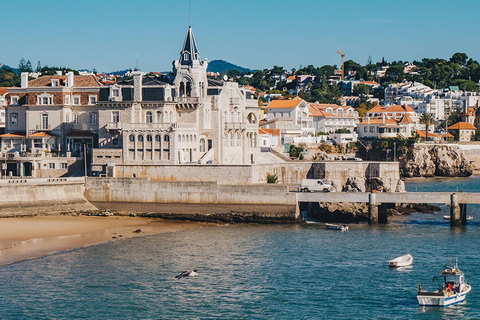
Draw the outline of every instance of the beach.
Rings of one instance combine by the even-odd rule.
[[[58,252],[64,251],[108,241],[113,241],[128,238],[184,230],[206,226],[208,223],[180,221],[151,218],[120,216],[110,216],[106,217],[88,216],[54,215],[56,216],[41,216],[6,218],[0,218],[0,266],[23,260],[35,258]]]

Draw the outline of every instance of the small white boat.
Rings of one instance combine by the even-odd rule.
[[[450,220],[450,215],[444,215],[443,218],[445,220]],[[467,221],[471,221],[473,220],[473,216],[467,216],[466,219]]]
[[[447,266],[440,272],[440,276],[443,277],[443,281],[439,283],[439,290],[434,292],[423,291],[421,286],[419,283],[417,299],[420,306],[442,306],[444,307],[462,302],[466,299],[466,295],[471,291],[471,286],[465,282],[464,274],[458,267],[458,263],[454,266]]]
[[[408,254],[401,256],[389,261],[387,261],[389,267],[404,267],[409,266],[413,263],[413,259],[412,255]]]
[[[327,229],[336,230],[344,231],[348,231],[348,229],[349,227],[345,225],[338,225],[326,223],[325,225]]]

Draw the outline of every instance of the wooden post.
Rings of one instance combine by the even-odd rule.
[[[461,211],[460,206],[458,203],[458,198],[456,193],[452,193],[451,196],[450,215],[450,224],[452,227],[461,225]]]
[[[369,194],[368,213],[368,223],[371,224],[377,224],[378,222],[378,206],[376,202],[376,195],[375,193],[371,193]]]

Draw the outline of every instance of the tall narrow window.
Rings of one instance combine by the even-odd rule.
[[[153,117],[152,112],[148,111],[146,114],[146,123],[153,123]]]
[[[119,111],[112,111],[112,122],[116,123],[120,122],[120,116]]]
[[[42,114],[42,127],[41,125],[42,130],[47,130],[49,129],[48,120],[48,114]]]
[[[90,125],[96,125],[97,123],[97,114],[95,113],[90,113],[89,117],[90,123]]]
[[[73,117],[73,123],[74,125],[78,125],[80,121],[79,116],[79,114],[74,114]]]

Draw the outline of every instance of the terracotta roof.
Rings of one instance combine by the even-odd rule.
[[[0,135],[1,138],[23,138],[26,136],[17,134],[9,133],[7,133],[5,134]]]
[[[0,95],[5,95],[3,94],[7,93],[7,89],[9,88],[5,87],[0,87]]]
[[[363,82],[359,82],[359,84],[367,84],[376,85],[380,85],[378,82],[374,81],[361,81]]]
[[[296,100],[272,100],[268,106],[266,107],[269,108],[276,108],[289,109],[293,109],[297,107],[301,102],[303,100],[298,100],[294,99]]]
[[[426,138],[426,131],[418,130],[416,131],[420,138]],[[429,137],[445,137],[445,134],[438,134],[430,132],[428,134]],[[447,133],[447,137],[449,138],[453,138],[455,136],[451,135],[453,134]]]
[[[279,136],[280,134],[280,129],[270,129],[266,128],[264,129],[259,129],[259,134],[270,134],[275,136]]]
[[[314,109],[310,109],[310,117],[338,117],[338,116],[324,111],[322,110]]]
[[[103,85],[98,77],[94,75],[74,75],[74,87],[97,87]],[[28,86],[31,87],[51,87],[51,79],[58,79],[62,81],[64,86],[67,79],[67,75],[48,75],[46,76],[42,76],[37,79],[29,81]]]
[[[399,123],[408,123],[413,124],[415,123],[411,118],[409,113],[405,113],[403,117],[402,118]]]
[[[49,134],[45,132],[38,132],[28,135],[28,137],[51,137],[54,135],[50,134]]]
[[[387,107],[378,105],[366,112],[369,113],[380,113],[389,112],[387,113],[396,112],[414,112],[414,110],[410,107],[404,104],[405,105],[392,105]]]
[[[452,130],[476,130],[477,128],[471,124],[467,122],[458,122],[448,127],[447,129]]]
[[[297,78],[295,77],[297,76],[293,75],[286,78],[289,80],[294,80]]]

